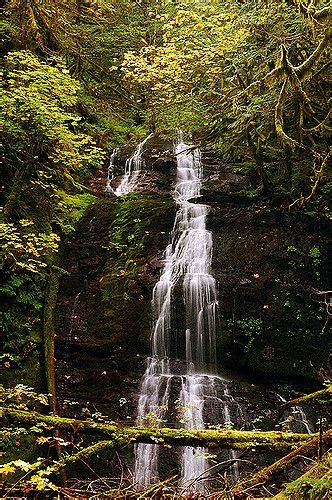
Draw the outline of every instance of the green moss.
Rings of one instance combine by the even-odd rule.
[[[36,349],[27,356],[19,367],[15,362],[13,366],[9,360],[10,366],[7,368],[4,364],[4,368],[0,368],[0,378],[3,384],[7,387],[12,387],[18,384],[23,384],[34,388],[39,391],[43,391],[44,387],[44,378],[42,368],[42,360],[41,349]]]
[[[110,247],[112,259],[112,264],[109,268],[110,276],[124,276],[128,277],[137,275],[141,267],[145,265],[144,259],[148,256],[150,240],[149,235],[151,231],[155,232],[162,224],[162,218],[168,208],[174,205],[173,200],[152,194],[146,193],[142,194],[134,193],[122,198],[117,206],[115,217],[110,229]]]
[[[150,264],[155,258],[166,246],[169,232],[173,225],[175,209],[174,202],[171,198],[149,193],[135,193],[121,197],[115,205],[109,232],[109,252],[102,276],[99,280],[102,300],[102,313],[97,320],[92,309],[89,324],[90,332],[95,332],[94,340],[106,330],[110,333],[113,345],[121,345],[125,340],[127,351],[132,344],[134,352],[146,352],[150,335],[150,306],[151,294],[155,278],[153,274],[155,264]]]
[[[119,439],[119,440],[113,439],[115,440],[101,441],[86,448],[71,456],[68,456],[59,463],[60,468],[85,460],[95,456],[100,456],[100,455],[104,456],[104,454],[110,451],[113,452],[115,447],[119,447],[124,444],[128,443],[128,440],[123,440]]]
[[[328,341],[328,332],[324,326],[326,319],[323,305],[313,301],[309,296],[303,296],[296,288],[289,285],[279,285],[278,281],[271,289],[260,290],[256,287],[240,290],[237,299],[241,306],[237,309],[235,318],[228,313],[228,317],[224,315],[225,323],[222,329],[219,353],[221,361],[230,366],[241,366],[250,371],[276,375],[297,376],[315,379],[321,365],[326,357],[324,347]],[[293,348],[289,349],[290,342]],[[265,303],[268,307],[264,308]]]
[[[48,270],[52,268],[54,253],[48,260],[49,267],[42,272],[28,273],[17,270],[5,270],[4,277],[0,287],[0,291],[2,295],[3,309],[1,315],[1,329],[3,333],[3,350],[1,358],[6,364],[3,370],[3,379],[8,386],[17,383],[12,375],[12,369],[16,369],[19,382],[22,374],[27,377],[24,382],[39,388],[45,377],[41,375],[41,369],[39,365],[43,348],[43,322],[48,325],[47,329],[51,329],[51,321],[48,316],[51,298],[53,301],[52,308],[55,308],[56,294],[53,298],[48,296],[47,285],[49,279]],[[52,221],[57,223],[66,234],[74,229],[88,206],[96,198],[89,193],[70,195],[62,191],[57,191],[59,202],[55,206],[56,219]],[[44,230],[47,234],[51,229],[50,223],[52,215],[52,211],[48,201],[41,197],[40,188],[37,187],[27,191],[22,199],[18,200],[15,210],[33,222],[33,230]],[[50,350],[46,344],[46,351]]]
[[[297,402],[301,403],[305,403],[309,401],[315,401],[318,403],[323,403],[321,404],[329,403],[331,400],[332,389],[332,385],[329,385],[327,388],[301,397],[302,398],[298,398]]]
[[[74,232],[78,222],[82,217],[88,206],[98,199],[93,195],[89,193],[69,194],[62,190],[58,190],[56,194],[58,201],[55,211],[54,223],[58,225],[61,228],[62,232],[68,235]]]
[[[285,490],[278,494],[275,498],[279,500],[287,499],[290,500],[304,499],[309,500],[315,500],[327,498],[331,492],[332,486],[332,474],[331,470],[332,460],[332,454],[328,454],[322,461],[314,464],[311,469],[296,480],[290,483],[286,486]]]
[[[40,449],[36,441],[36,436],[28,429],[21,427],[12,430],[5,428],[1,442],[1,450],[0,463],[2,464],[10,462],[10,461],[20,459],[29,462],[34,462],[40,455]]]
[[[305,443],[318,435],[299,434],[287,432],[267,431],[210,430],[192,430],[168,428],[149,428],[127,427],[116,424],[103,424],[85,420],[78,420],[45,415],[24,411],[2,408],[4,420],[9,423],[20,424],[25,427],[37,423],[44,422],[58,429],[68,430],[81,433],[102,436],[108,436],[112,440],[120,438],[131,442],[152,443],[163,443],[172,445],[185,446],[190,445],[195,446],[208,445],[214,448],[226,448],[243,449],[254,446],[254,447],[288,449],[294,444]]]
[[[32,275],[19,272],[12,271],[4,274],[4,279],[0,287],[0,292],[2,296],[2,309],[0,322],[3,339],[1,361],[6,363],[3,375],[6,385],[12,380],[15,385],[15,377],[10,375],[13,369],[18,370],[17,377],[24,373],[30,374],[30,359],[35,360],[39,358],[35,351],[39,350],[42,342],[42,323],[41,318],[43,306],[45,284],[46,280],[44,276],[37,273]]]
[[[246,317],[236,321],[236,326],[242,331],[242,335],[245,337],[244,350],[245,353],[249,353],[253,345],[257,342],[260,337],[262,333],[262,328],[263,322],[261,318]]]

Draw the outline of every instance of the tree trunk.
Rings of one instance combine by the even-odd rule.
[[[43,326],[44,344],[44,362],[48,393],[50,394],[50,403],[51,411],[56,414],[57,412],[57,401],[56,382],[55,371],[54,348],[54,313],[56,302],[59,282],[58,281],[58,274],[55,270],[51,268],[50,273],[49,280],[46,292],[44,310],[44,322]]]

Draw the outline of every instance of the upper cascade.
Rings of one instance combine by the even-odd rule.
[[[144,150],[144,146],[153,135],[151,132],[137,147],[134,153],[131,157],[126,160],[125,167],[125,172],[122,180],[119,186],[116,188],[115,193],[118,196],[132,192],[136,186],[139,175],[139,173],[142,169],[144,165],[144,161],[142,157],[142,154]]]

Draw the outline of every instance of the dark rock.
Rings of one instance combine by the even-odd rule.
[[[144,369],[139,354],[148,355],[151,324],[150,315],[150,304],[153,286],[158,279],[162,257],[174,219],[175,209],[173,199],[168,196],[141,193],[114,199],[105,198],[90,206],[80,223],[74,236],[63,249],[61,265],[70,273],[61,279],[57,309],[57,319],[56,356],[59,361],[57,365],[59,400],[72,399],[80,400],[83,406],[86,399],[99,399],[99,407],[107,413],[119,411],[118,399],[130,389],[129,399],[136,397],[137,384]],[[87,397],[90,385],[94,387],[95,395]],[[105,371],[113,376],[104,376]],[[71,393],[75,385],[75,396]],[[110,397],[114,405],[110,406]]]
[[[213,208],[209,213],[207,224],[214,237],[213,272],[218,282],[222,324],[219,336],[219,359],[221,363],[256,373],[262,373],[269,377],[277,375],[319,378],[319,371],[326,362],[326,352],[327,332],[323,329],[326,319],[326,313],[312,294],[312,289],[325,289],[324,277],[328,267],[326,251],[327,241],[327,228],[323,221],[272,207],[263,199],[251,199],[245,207],[226,192],[226,201],[221,203],[214,201]],[[319,261],[315,263],[310,255],[318,249]]]

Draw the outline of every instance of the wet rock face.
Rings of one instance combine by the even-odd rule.
[[[74,238],[68,242],[63,251],[62,265],[68,273],[61,279],[57,309],[57,350],[56,354],[60,400],[70,399],[79,400],[85,406],[86,401],[98,401],[98,407],[110,415],[135,415],[136,403],[131,403],[131,397],[136,391],[144,366],[143,360],[149,351],[150,325],[150,303],[154,284],[158,280],[163,252],[168,240],[168,235],[173,224],[175,209],[173,201],[169,196],[137,193],[119,198],[101,199],[90,207],[81,221]],[[126,404],[118,403],[126,395]],[[64,406],[65,414],[71,409]]]
[[[229,167],[220,165],[214,166],[207,162],[207,173],[203,197],[211,207],[206,226],[212,231],[214,243],[213,254],[213,273],[218,283],[221,322],[219,334],[218,348],[219,362],[234,369],[244,369],[255,374],[265,374],[267,378],[277,375],[302,377],[319,379],[321,369],[325,366],[327,337],[326,320],[326,310],[315,290],[326,290],[327,258],[327,231],[326,222],[312,219],[308,216],[289,212],[271,206],[268,201],[258,197],[250,198],[245,190],[250,189],[250,183],[246,176],[232,173]]]

